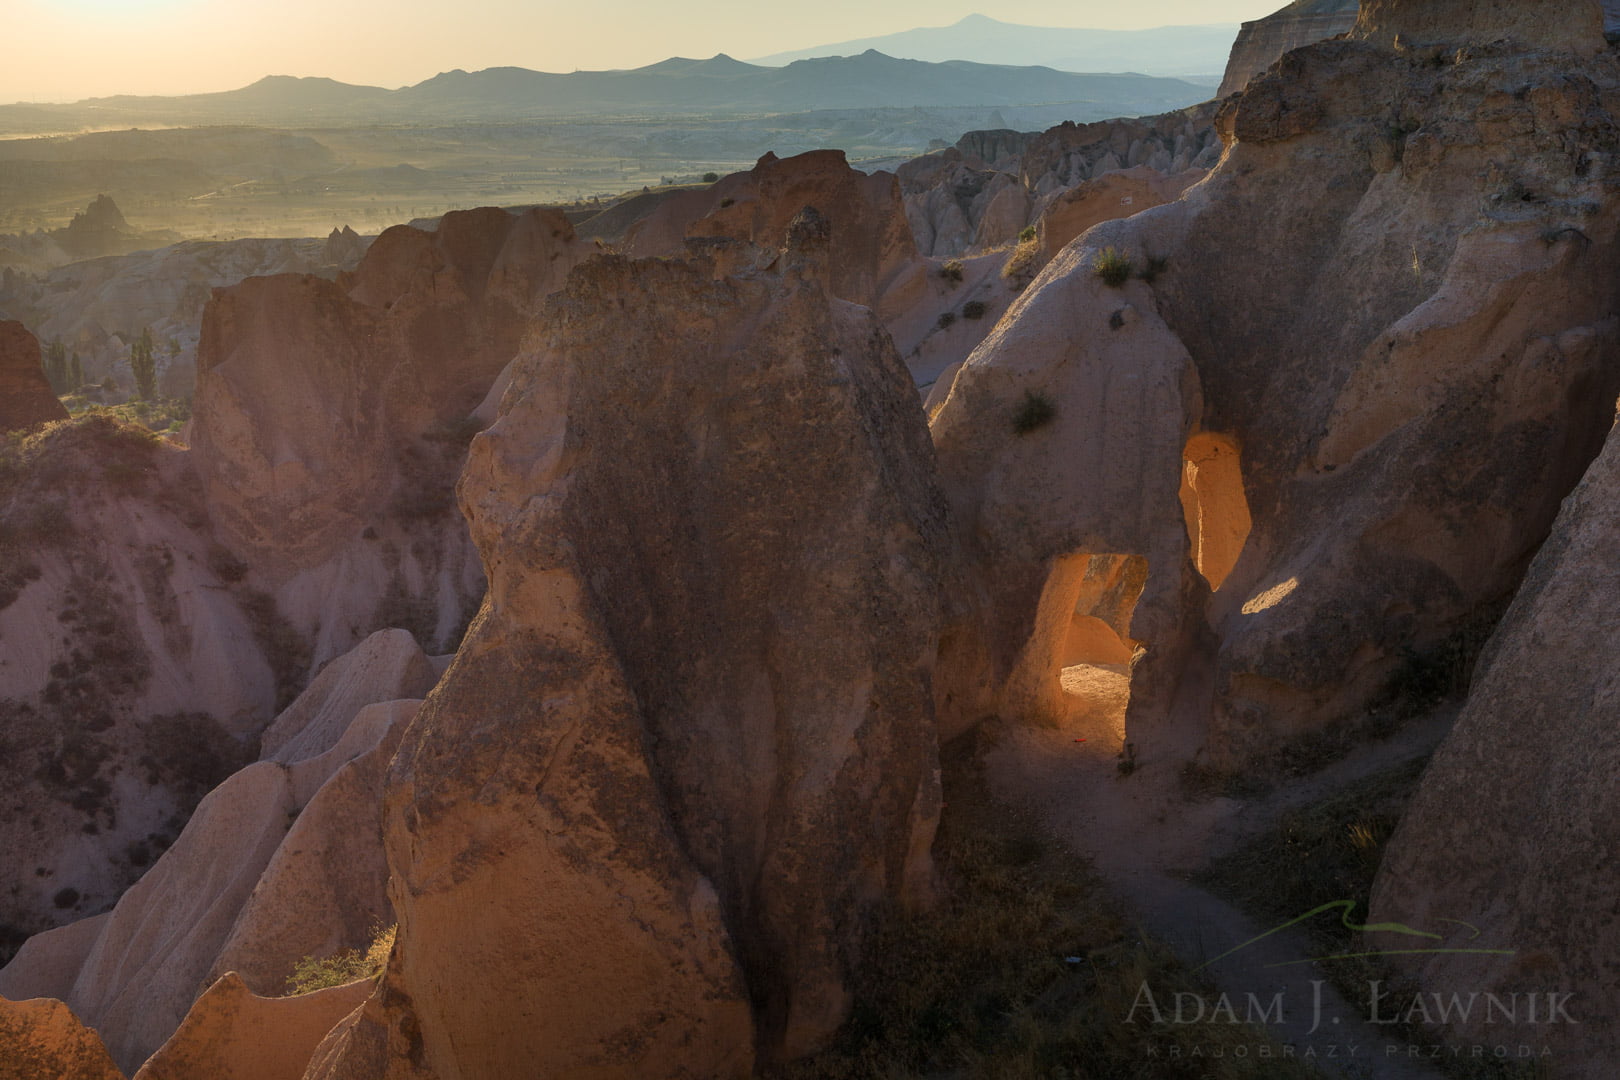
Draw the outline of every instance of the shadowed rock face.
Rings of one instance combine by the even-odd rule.
[[[1297,0],[1268,17],[1243,24],[1235,41],[1224,78],[1216,97],[1223,98],[1245,89],[1251,80],[1267,69],[1285,53],[1297,48],[1346,33],[1355,27],[1361,0]]]
[[[939,805],[930,685],[945,532],[923,420],[905,371],[871,313],[829,295],[826,223],[810,213],[795,221],[778,273],[715,281],[710,265],[604,259],[581,268],[539,326],[493,427],[476,441],[460,493],[492,582],[484,612],[396,758],[388,793],[388,844],[401,937],[379,993],[310,1075],[559,1075],[744,1077],[754,1062],[797,1055],[826,1039],[845,1016],[864,914],[885,900],[924,901],[929,891],[929,848]]]
[[[1482,1007],[1447,1033],[1461,1042],[1501,1041],[1503,1031],[1534,1032],[1533,1042],[1554,1048],[1557,1076],[1596,1079],[1610,1075],[1620,1039],[1609,1014],[1618,984],[1612,961],[1620,949],[1620,931],[1613,914],[1615,887],[1613,853],[1620,840],[1620,683],[1620,576],[1612,555],[1620,535],[1620,435],[1610,434],[1606,447],[1569,499],[1482,659],[1465,710],[1430,766],[1385,856],[1374,890],[1371,921],[1396,921],[1449,936],[1424,947],[1512,950],[1513,956],[1441,955],[1400,959],[1425,993],[1478,995]],[[1521,1024],[1527,993],[1540,994],[1540,1023],[1522,1025],[1486,1024],[1484,994],[1509,1002],[1517,991]],[[1371,948],[1411,949],[1413,939],[1376,934]],[[1550,993],[1565,995],[1566,1022],[1548,1023]],[[1474,940],[1451,919],[1469,922],[1483,932]]]
[[[41,366],[41,351],[38,341],[19,321],[0,321],[0,432],[29,429],[53,420],[66,419],[69,414],[52,391]]]
[[[1195,364],[1202,404],[1158,423],[1219,436],[1236,453],[1253,531],[1213,596],[1169,550],[1122,549],[1097,516],[984,517],[1017,559],[995,569],[1024,583],[987,601],[1009,636],[989,636],[991,712],[1021,700],[1019,650],[1055,638],[1040,629],[1036,601],[1080,554],[1145,554],[1152,567],[1130,636],[1147,647],[1132,665],[1131,739],[1172,756],[1201,746],[1205,761],[1238,766],[1293,735],[1367,715],[1474,647],[1505,605],[1568,491],[1601,445],[1619,386],[1613,281],[1620,265],[1611,157],[1620,141],[1606,101],[1620,79],[1612,59],[1505,40],[1520,23],[1510,6],[1457,5],[1478,21],[1420,25],[1469,48],[1394,50],[1392,26],[1362,17],[1368,40],[1322,42],[1291,53],[1224,108],[1219,124],[1229,149],[1219,168],[1178,202],[1090,230],[1032,286],[1029,307],[1062,276],[1089,276],[1098,251],[1113,246],[1140,266],[1152,255],[1167,260],[1153,285],[1069,287],[1076,306],[1060,317],[1080,326],[1112,326],[1108,313],[1127,304],[1166,327]],[[957,438],[999,414],[1007,454],[1040,458],[1018,441],[1066,440],[1065,416],[1090,423],[1088,396],[1066,397],[1072,350],[1016,348],[1015,321],[971,356],[933,426],[954,501],[1039,506],[1096,498],[1041,468],[975,473],[987,437]],[[1010,425],[1025,391],[1051,392],[1056,420],[1016,440]],[[1159,430],[1128,409],[1098,432],[1101,439],[1132,423]],[[1388,4],[1379,9],[1403,27],[1411,9]],[[1135,469],[1099,464],[1105,485]],[[1098,337],[1136,332],[1128,319]]]

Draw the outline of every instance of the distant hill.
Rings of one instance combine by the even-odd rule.
[[[176,97],[111,97],[58,106],[0,106],[0,132],[37,130],[45,122],[61,129],[172,124],[226,124],[385,123],[460,120],[503,120],[611,115],[675,115],[798,112],[827,109],[1000,106],[1074,104],[1076,114],[1090,117],[1155,113],[1190,105],[1210,96],[1208,85],[1139,74],[1082,74],[1046,66],[989,64],[959,60],[923,62],[866,50],[857,55],[801,60],[779,67],[743,63],[723,54],[703,60],[676,57],[638,69],[554,74],[513,67],[447,72],[400,90],[346,84],[327,79],[267,78],[235,91]]]
[[[779,66],[817,57],[850,56],[874,49],[890,56],[933,62],[963,60],[1002,65],[1040,65],[1071,72],[1134,72],[1164,76],[1213,76],[1223,71],[1239,28],[1237,24],[1173,26],[1131,31],[1038,27],[1014,24],[975,14],[949,26],[923,28],[780,53],[755,60],[757,64]]]
[[[1094,101],[1126,113],[1166,111],[1208,98],[1207,88],[1179,80],[1138,75],[1092,75],[1058,71],[1048,67],[991,65],[958,60],[937,63],[895,58],[870,49],[856,56],[809,59],[779,67],[745,64],[722,54],[707,60],[675,58],[647,67],[621,71],[552,74],[512,68],[448,72],[396,93],[395,99],[416,111],[592,113],[636,111],[789,111],[870,107],[975,106]]]

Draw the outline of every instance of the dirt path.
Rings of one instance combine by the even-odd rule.
[[[1077,709],[1063,729],[1009,728],[986,759],[992,786],[1001,797],[1031,807],[1058,837],[1087,858],[1131,908],[1146,933],[1169,944],[1189,966],[1203,966],[1232,1003],[1240,1020],[1249,1014],[1250,994],[1274,1038],[1301,1058],[1317,1063],[1325,1074],[1368,1080],[1438,1080],[1439,1074],[1412,1057],[1415,1048],[1368,1023],[1366,1002],[1344,1002],[1316,963],[1303,962],[1312,950],[1299,936],[1284,930],[1227,956],[1223,955],[1272,929],[1185,879],[1251,837],[1269,831],[1286,811],[1318,802],[1348,783],[1433,751],[1450,727],[1455,714],[1442,713],[1413,724],[1389,740],[1365,746],[1326,769],[1255,801],[1214,798],[1191,802],[1181,789],[1179,762],[1143,760],[1130,776],[1120,776],[1117,759],[1123,745],[1124,674],[1118,669],[1082,668],[1065,671],[1065,689],[1076,695]]]

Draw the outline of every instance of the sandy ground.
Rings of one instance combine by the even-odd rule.
[[[1311,955],[1308,945],[1286,930],[1222,959],[1214,959],[1272,929],[1186,880],[1214,859],[1273,827],[1283,812],[1317,802],[1352,781],[1431,752],[1450,728],[1456,713],[1449,710],[1410,724],[1393,738],[1365,746],[1321,772],[1284,786],[1261,800],[1191,799],[1181,790],[1179,757],[1142,758],[1129,776],[1119,773],[1128,687],[1124,668],[1083,665],[1064,670],[1063,685],[1075,704],[1064,726],[1052,729],[1009,727],[986,759],[992,787],[1003,799],[1032,808],[1058,838],[1087,858],[1136,915],[1144,932],[1169,944],[1193,967],[1210,962],[1206,971],[1243,1011],[1249,993],[1265,1004],[1284,994],[1283,1021],[1269,1025],[1274,1038],[1304,1056],[1310,1048],[1325,1074],[1357,1078],[1427,1078],[1439,1075],[1411,1058],[1406,1044],[1366,1023],[1366,1002],[1345,1003],[1315,963],[1292,963]]]

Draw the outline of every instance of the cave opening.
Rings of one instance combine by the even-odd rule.
[[[1194,563],[1213,591],[1219,591],[1237,564],[1253,525],[1245,492],[1238,444],[1231,436],[1201,431],[1189,440],[1184,451],[1180,496]]]

